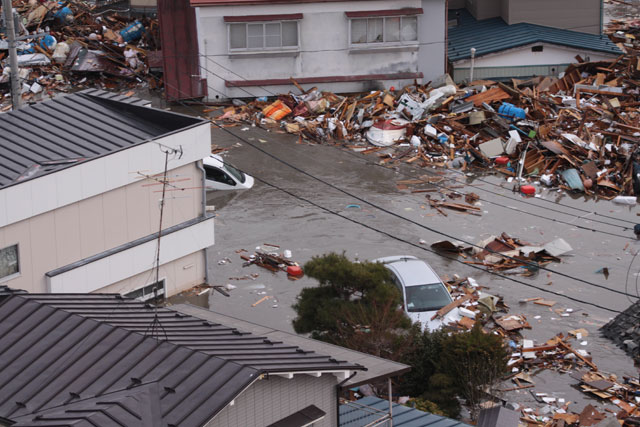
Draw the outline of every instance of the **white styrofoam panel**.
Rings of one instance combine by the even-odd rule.
[[[53,293],[74,292],[91,292],[136,275],[150,270],[155,259],[156,239],[118,253],[70,270],[52,277],[47,277],[48,290]],[[161,265],[178,259],[206,248],[214,244],[214,217],[199,223],[167,235],[162,238],[161,255]],[[121,294],[134,289],[121,289]],[[182,284],[172,284],[178,288]]]
[[[57,206],[57,198],[55,182],[53,179],[35,179],[31,181],[31,201],[33,209],[32,214],[33,216],[55,209]],[[0,219],[0,224],[4,224],[3,223]]]
[[[85,199],[101,194],[106,186],[106,176],[105,157],[92,162],[83,163],[77,166],[80,170],[81,175],[82,193],[82,198]]]
[[[76,202],[82,198],[82,182],[81,184],[82,177],[80,169],[77,165],[52,174],[51,175],[55,180],[57,199],[57,207],[61,207]],[[21,186],[15,186],[18,188]]]
[[[8,222],[17,222],[32,215],[33,209],[32,211],[31,182],[26,182],[22,185],[15,185],[6,189],[6,213]]]
[[[0,208],[6,207],[5,213],[0,213],[0,227],[91,197],[137,181],[141,178],[136,174],[136,170],[148,169],[147,174],[156,174],[163,171],[165,155],[159,148],[159,144],[174,147],[182,146],[183,152],[181,159],[175,158],[170,162],[170,168],[176,168],[197,161],[210,154],[210,124],[207,122],[193,128],[99,158],[74,166],[0,190],[0,200],[5,201]],[[38,193],[42,189],[56,195],[56,203],[52,206],[50,198],[41,199],[32,191],[30,186],[37,182]],[[92,180],[90,174],[94,172],[104,173],[104,180],[100,179]],[[33,193],[35,197],[25,196]],[[89,180],[83,183],[86,176]]]
[[[126,185],[132,181],[137,176],[134,174],[129,172],[129,166],[127,162],[123,161],[124,157],[123,151],[102,158],[105,164],[105,180],[106,178],[105,188],[112,189]],[[94,161],[101,160],[98,159]]]
[[[6,193],[0,191],[0,224],[4,224],[7,223],[7,208],[6,197]]]

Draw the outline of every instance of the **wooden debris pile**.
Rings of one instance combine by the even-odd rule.
[[[18,57],[23,102],[36,101],[53,96],[57,93],[92,87],[110,90],[129,90],[144,84],[152,88],[159,86],[157,80],[146,81],[151,68],[161,66],[157,53],[161,48],[157,20],[148,18],[135,19],[99,9],[96,5],[81,1],[70,2],[13,0],[14,11],[20,16],[16,30]],[[0,76],[0,84],[5,89],[0,96],[2,112],[10,109],[8,42],[4,34],[0,40],[0,59],[5,70]]]
[[[276,99],[252,101],[245,105],[227,107],[218,118],[230,124],[249,121],[261,126],[297,135],[299,140],[340,144],[362,153],[377,153],[382,164],[410,163],[415,166],[460,168],[477,172],[490,170],[540,186],[562,189],[610,199],[620,196],[640,195],[640,181],[636,176],[640,169],[640,157],[636,147],[640,140],[640,46],[634,35],[640,33],[640,24],[627,24],[624,31],[613,31],[610,38],[620,42],[621,55],[613,61],[585,62],[580,58],[562,74],[562,78],[540,77],[525,81],[515,79],[510,82],[476,81],[464,87],[458,86],[446,75],[428,84],[415,83],[399,90],[382,90],[343,96],[313,88],[306,90],[295,83],[299,92],[279,95]],[[464,207],[463,211],[473,214],[477,210]],[[437,205],[448,209],[461,207]]]
[[[296,280],[303,276],[303,272],[298,263],[290,260],[290,254],[288,250],[281,253],[278,252],[280,248],[279,246],[270,244],[264,244],[263,246],[256,250],[253,255],[247,255],[241,254],[240,257],[244,260],[243,267],[254,265],[264,268],[272,272],[276,272],[283,271],[287,273],[289,279]]]
[[[433,243],[431,247],[440,253],[461,255],[466,259],[469,254],[474,260],[463,261],[469,264],[485,266],[491,271],[514,272],[526,275],[535,274],[539,268],[552,262],[561,262],[560,256],[572,250],[571,246],[562,239],[557,239],[542,246],[530,244],[519,239],[510,237],[507,233],[503,233],[499,236],[492,236],[478,243],[473,247],[458,242],[440,241]]]

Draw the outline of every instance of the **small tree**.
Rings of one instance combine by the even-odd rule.
[[[443,339],[437,365],[438,371],[447,376],[452,380],[459,395],[465,399],[470,410],[472,419],[476,419],[480,409],[480,405],[486,396],[486,391],[496,385],[507,370],[508,353],[500,336],[492,334],[485,334],[478,322],[470,332],[449,335]]]
[[[306,288],[301,291],[298,301],[293,307],[298,316],[292,321],[296,333],[310,333],[312,337],[360,351],[397,360],[400,354],[410,350],[409,334],[405,332],[412,324],[401,308],[402,298],[397,288],[393,285],[389,271],[381,263],[363,262],[352,262],[343,254],[331,253],[315,257],[304,265],[305,274],[319,281],[319,286],[314,288]]]

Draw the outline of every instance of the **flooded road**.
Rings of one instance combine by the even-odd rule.
[[[237,127],[228,130],[240,139],[218,129],[213,129],[213,144],[231,149],[224,155],[226,160],[255,177],[256,185],[246,192],[209,193],[208,203],[216,207],[216,244],[209,251],[211,285],[235,285],[228,298],[214,291],[189,301],[227,315],[289,331],[295,314],[291,307],[302,287],[316,285],[311,278],[289,281],[284,273],[273,273],[256,266],[243,267],[239,252],[242,248],[250,254],[259,246],[270,244],[292,251],[292,259],[303,264],[314,256],[332,251],[343,252],[351,259],[369,259],[399,254],[413,255],[425,260],[444,278],[455,275],[473,277],[491,293],[502,295],[514,314],[524,314],[533,327],[522,335],[542,343],[556,334],[579,328],[587,329],[589,334],[584,345],[574,341],[575,346],[589,351],[600,370],[621,376],[635,373],[631,359],[598,333],[598,328],[616,314],[613,310],[623,310],[634,300],[611,290],[635,295],[640,259],[633,259],[640,246],[630,229],[636,221],[636,208],[622,207],[605,200],[590,201],[543,189],[540,198],[525,198],[512,192],[513,185],[498,177],[466,177],[458,171],[448,173],[449,180],[438,185],[459,186],[465,183],[464,192],[472,191],[480,196],[483,211],[480,217],[448,211],[446,218],[429,207],[424,194],[398,190],[395,182],[443,172],[404,165],[393,170],[373,164],[379,160],[375,155],[363,156],[334,146],[299,144],[295,137],[254,128],[244,131]],[[563,262],[547,265],[553,272],[541,270],[533,277],[511,276],[517,283],[430,252],[429,244],[446,238],[444,234],[472,243],[503,232],[533,244],[543,244],[561,237],[573,247],[573,252],[562,257]],[[536,392],[546,392],[581,405],[591,400],[571,387],[576,381],[565,375],[544,371],[535,376]],[[558,302],[551,308],[518,301],[533,296]],[[507,399],[536,407],[528,389]],[[625,292],[627,271],[632,260],[637,262],[632,266]],[[325,181],[328,185],[303,174],[300,170]],[[609,269],[608,280],[599,270],[604,267]],[[254,306],[265,296],[273,297]],[[585,302],[571,301],[568,296]]]

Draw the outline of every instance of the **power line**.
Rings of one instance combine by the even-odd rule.
[[[599,232],[617,237],[628,238],[628,236],[624,236],[587,227],[579,226],[556,219],[533,214],[526,211],[519,210],[500,204],[496,202],[488,201],[488,203],[536,216],[540,218],[568,225],[575,226],[587,230]],[[634,222],[601,214],[595,211],[590,211],[571,206],[560,204],[562,206],[594,215],[603,217],[630,224],[635,224]],[[473,188],[478,188],[483,191],[522,203],[526,203],[532,206],[536,206],[535,204],[511,197],[507,196],[503,194],[480,188],[471,184],[465,184]],[[610,223],[596,219],[591,219],[590,221],[616,227],[621,228],[625,231],[630,230],[630,227]],[[212,59],[206,58],[211,62],[234,74],[243,80],[248,81],[245,77],[225,67]],[[559,210],[552,208],[546,208],[548,210],[566,215],[570,215],[582,220],[584,216],[578,216]],[[202,69],[226,82],[225,78],[200,65]],[[484,183],[501,188],[499,185],[478,177],[478,180]],[[275,96],[275,94],[263,86],[256,86]],[[558,205],[558,203],[545,199],[540,199],[546,202]],[[425,169],[428,174],[436,175],[432,171]],[[237,87],[247,93],[249,93],[241,87]],[[210,88],[219,93],[220,92],[207,85]]]
[[[422,250],[441,256],[452,261],[455,261],[464,265],[517,283],[537,290],[543,292],[548,293],[568,299],[572,301],[592,306],[604,310],[615,313],[620,313],[622,312],[597,304],[593,303],[558,292],[531,284],[496,272],[486,270],[481,267],[472,264],[468,264],[456,258],[447,256],[425,247],[421,246],[392,234],[353,219],[327,208],[301,196],[299,196],[281,187],[266,181],[254,175],[251,175],[257,180],[290,196],[307,203],[326,212],[364,227],[393,239]]]
[[[253,148],[282,163],[289,167],[346,195],[369,205],[381,211],[439,235],[443,236],[455,241],[459,241],[473,247],[495,254],[504,258],[513,260],[537,268],[592,286],[623,295],[630,295],[625,292],[617,290],[563,273],[555,270],[513,257],[479,246],[478,245],[426,226],[389,210],[334,185],[305,171],[290,163],[279,158],[254,144],[246,139],[236,135],[225,128],[216,125],[222,130],[243,142]]]
[[[550,218],[542,215],[501,204],[487,199],[480,199],[487,203],[518,212],[550,221],[563,224],[582,229],[622,238],[629,239],[629,236],[621,235],[584,226],[577,225],[573,223],[554,218]],[[543,209],[545,209],[535,204],[515,198],[509,197],[500,193],[488,190],[472,184],[464,184],[467,186],[496,195],[531,206]],[[344,150],[350,155],[357,158],[363,159],[367,164],[388,169],[390,168],[368,160],[348,150]],[[622,228],[624,230],[630,230],[630,227],[609,223],[605,221],[600,221],[596,219],[590,219],[590,221],[614,227]],[[446,186],[433,182],[427,184],[440,188],[452,191],[457,194],[464,195],[469,194],[453,190]],[[559,210],[547,208],[547,210],[570,216],[579,219],[585,219],[584,216],[579,216]],[[405,172],[400,172],[402,176],[420,179],[418,175]],[[425,172],[433,176],[441,176],[428,169],[424,169]]]
[[[460,240],[422,225],[369,202],[341,189],[294,166],[256,146],[247,140],[236,135],[227,129],[215,123],[212,119],[208,119],[212,124],[237,139],[294,169],[335,189],[382,211],[419,226],[435,233],[440,234],[455,240]],[[476,269],[487,272],[517,283],[568,298],[572,300],[578,301],[610,311],[620,313],[619,311],[614,310],[591,303],[583,301],[552,291],[546,290],[510,277],[476,266],[464,263],[456,258],[450,258]],[[537,268],[554,273],[567,278],[581,282],[585,284],[623,295],[630,295],[625,292],[619,291],[553,270],[530,263],[524,262]],[[514,259],[519,262],[524,261],[508,256],[504,255],[492,250],[488,251],[508,259]],[[183,102],[179,100],[177,102],[199,115],[199,112]],[[409,242],[408,244],[427,250],[427,249]],[[474,247],[478,247],[477,245],[462,241],[465,243]],[[171,87],[183,93],[179,88],[169,85]],[[206,104],[200,102],[200,105],[206,108]],[[371,228],[365,224],[361,224],[366,227]],[[394,238],[393,236],[387,233],[388,236]]]

